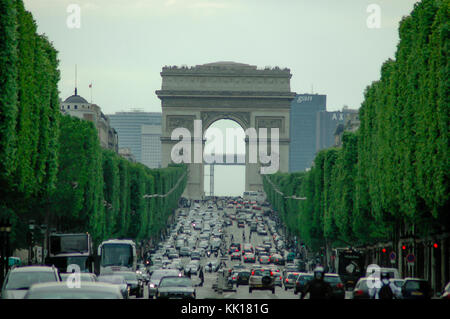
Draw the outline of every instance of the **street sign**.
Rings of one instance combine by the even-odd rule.
[[[396,253],[392,251],[389,256],[390,260],[395,262],[396,258]]]
[[[413,263],[415,262],[415,258],[414,254],[408,254],[406,258],[407,262],[409,263]]]

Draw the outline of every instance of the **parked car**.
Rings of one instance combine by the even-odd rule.
[[[51,282],[53,283],[62,282],[57,268],[45,266],[24,266],[10,269],[4,281],[1,295],[3,299],[23,299],[30,288],[33,284]]]
[[[402,299],[431,299],[433,295],[433,291],[428,281],[424,279],[416,278],[405,278],[404,283],[402,286]]]
[[[123,299],[124,297],[119,287],[113,284],[96,282],[87,282],[85,281],[81,283],[80,287],[74,288],[69,288],[66,283],[60,282],[33,284],[26,294],[24,299]]]
[[[161,278],[156,294],[156,298],[159,299],[173,298],[180,299],[180,298],[185,299],[196,299],[196,291],[190,278],[186,277],[174,276],[167,276],[162,278]]]

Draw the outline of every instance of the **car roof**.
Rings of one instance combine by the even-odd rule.
[[[56,282],[58,283],[50,282],[46,282],[48,283],[43,283],[33,284],[30,289],[33,290],[44,290],[48,289],[55,290],[61,290],[72,289],[68,287],[67,283],[63,282]],[[117,291],[117,286],[109,283],[97,282],[81,282],[80,284],[81,288],[77,288],[77,289],[81,289],[85,288],[95,290],[113,290]]]
[[[11,270],[13,272],[45,272],[45,271],[49,272],[53,272],[57,269],[56,268],[48,266],[23,266],[21,267],[17,267]]]
[[[421,281],[428,282],[427,280],[422,278],[407,277],[402,280],[407,281]]]

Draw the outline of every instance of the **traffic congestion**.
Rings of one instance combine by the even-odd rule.
[[[342,273],[342,268],[322,264],[321,259],[314,255],[309,256],[306,249],[297,245],[283,233],[283,226],[265,201],[239,197],[205,201],[194,201],[188,206],[184,205],[177,210],[166,237],[145,253],[142,259],[138,257],[135,242],[125,239],[112,239],[102,242],[94,252],[89,234],[61,234],[51,237],[50,253],[47,265],[12,267],[8,273],[2,289],[2,298],[7,299],[104,299],[162,299],[166,298],[201,299],[311,299],[317,298],[338,299],[428,299],[435,298],[450,299],[450,284],[444,290],[435,294],[427,281],[419,278],[400,278],[398,270],[374,265],[365,266],[357,251],[346,248],[337,252],[337,265],[344,265],[346,271]],[[384,286],[390,287],[386,296]],[[347,259],[352,261],[346,264]]]

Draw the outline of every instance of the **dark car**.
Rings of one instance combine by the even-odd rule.
[[[120,271],[122,272],[117,272],[113,274],[118,275],[124,277],[125,281],[126,281],[129,288],[129,295],[135,295],[137,299],[138,298],[142,298],[144,294],[144,286],[143,281],[139,280],[136,273],[131,271]]]
[[[255,263],[256,259],[256,256],[254,254],[250,253],[244,255],[244,263]]]
[[[307,282],[313,279],[313,274],[311,273],[300,273],[295,283],[294,290],[294,294],[296,294],[300,293],[300,298],[302,295]]]
[[[168,298],[177,299],[196,299],[196,292],[192,282],[190,278],[186,277],[174,276],[169,276],[161,278],[159,285],[157,289],[156,296],[157,299],[164,299]]]
[[[430,285],[427,280],[423,279],[415,278],[405,278],[404,283],[401,288],[402,292],[402,299],[431,299],[433,295],[433,291]]]
[[[251,273],[249,270],[241,270],[237,273],[236,284],[237,288],[240,285],[247,285],[249,284],[249,280]]]
[[[338,274],[325,274],[324,279],[324,281],[328,282],[332,288],[332,299],[345,299],[345,288]]]
[[[238,252],[233,252],[231,255],[230,260],[237,260],[241,261],[241,254]]]

